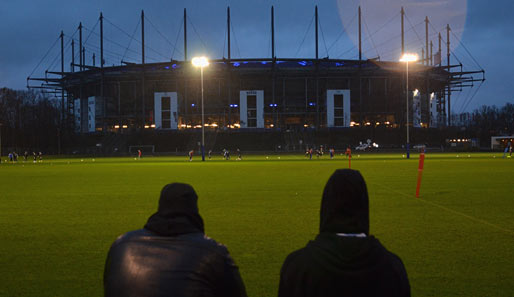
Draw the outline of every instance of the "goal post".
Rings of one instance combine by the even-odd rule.
[[[144,154],[152,154],[152,156],[155,152],[155,146],[153,145],[130,145],[129,148],[129,154],[134,155],[134,154],[137,155],[139,149]]]

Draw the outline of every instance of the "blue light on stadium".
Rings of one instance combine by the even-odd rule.
[[[279,105],[275,104],[269,104],[270,107],[276,107]]]
[[[235,108],[239,106],[236,104],[230,104],[229,106]]]
[[[336,61],[335,66],[340,67],[340,66],[344,66],[344,63],[341,63],[337,62]]]
[[[195,107],[195,104],[191,104],[192,107]]]
[[[172,64],[172,68],[175,69],[179,67],[177,64]]]
[[[309,106],[314,106],[317,105],[313,102],[309,102]]]
[[[170,67],[168,66],[163,67],[166,69],[170,69]]]
[[[267,61],[261,61],[261,64],[266,65],[267,63]]]
[[[240,63],[239,62],[235,62],[234,64],[233,62],[233,66],[238,67],[240,66]]]
[[[307,62],[305,61],[301,61],[297,63],[301,65],[303,66],[306,66],[307,64]]]

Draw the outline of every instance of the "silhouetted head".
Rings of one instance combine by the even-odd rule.
[[[335,171],[329,179],[324,189],[320,212],[320,232],[351,233],[362,233],[369,234],[369,204],[366,184],[362,176],[359,171],[348,169],[340,169]]]
[[[189,184],[173,183],[165,186],[161,192],[159,202],[158,211],[150,217],[145,227],[150,230],[161,235],[170,235],[168,236],[183,234],[187,233],[204,232],[203,220],[199,214],[197,203],[198,197],[193,188]]]

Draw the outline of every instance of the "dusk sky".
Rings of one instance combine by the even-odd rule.
[[[487,79],[470,103],[471,98],[480,83],[453,95],[453,112],[470,111],[482,105],[502,106],[508,102],[514,103],[514,93],[509,89],[514,79],[514,18],[510,15],[514,9],[514,0],[485,1],[481,0],[329,0],[319,1],[297,0],[222,1],[204,0],[145,1],[139,0],[110,1],[92,0],[86,1],[70,0],[2,0],[0,7],[0,87],[25,89],[27,76],[43,77],[45,70],[60,71],[60,43],[56,41],[62,29],[65,35],[65,70],[69,72],[71,59],[71,37],[78,41],[77,27],[80,21],[84,25],[83,38],[86,42],[86,60],[89,65],[95,52],[99,64],[99,27],[97,23],[100,12],[104,14],[104,47],[106,66],[119,65],[121,60],[140,63],[141,59],[141,32],[140,19],[141,9],[145,11],[146,62],[163,62],[172,59],[183,60],[183,8],[188,10],[188,57],[204,54],[211,58],[227,57],[226,36],[226,7],[230,5],[232,24],[232,58],[254,58],[271,57],[270,8],[275,6],[275,26],[276,56],[285,58],[314,57],[314,6],[318,5],[320,20],[320,57],[354,59],[358,57],[357,45],[357,6],[362,5],[363,21],[363,50],[365,58],[379,57],[386,61],[397,61],[400,55],[400,7],[404,6],[407,16],[405,24],[407,50],[420,54],[425,40],[424,16],[430,19],[429,35],[434,44],[434,54],[438,46],[437,33],[441,32],[446,42],[446,33],[442,30],[449,22],[451,29],[452,64],[464,63],[464,71],[485,69]],[[443,54],[447,50],[443,44]]]

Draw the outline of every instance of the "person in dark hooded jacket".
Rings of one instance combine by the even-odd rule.
[[[186,184],[174,183],[167,185],[162,189],[159,202],[158,211],[149,218],[144,228],[121,235],[112,245],[109,251],[104,270],[104,296],[180,296],[184,297],[193,296],[246,296],[245,287],[239,273],[238,267],[234,263],[225,246],[205,236],[203,221],[199,213],[197,205],[197,196],[193,188]]]
[[[290,296],[299,297],[364,296],[397,297],[410,296],[410,287],[406,271],[400,258],[386,249],[377,239],[369,234],[369,206],[367,189],[364,179],[358,171],[347,169],[335,171],[326,184],[323,194],[320,212],[320,233],[304,247],[288,255],[281,269],[278,297],[285,297]]]

